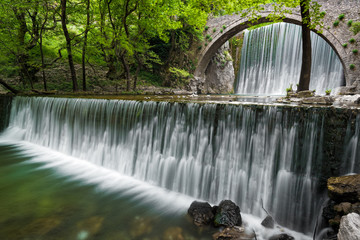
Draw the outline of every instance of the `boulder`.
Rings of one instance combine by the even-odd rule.
[[[339,231],[337,237],[338,235],[338,240],[360,240],[360,215],[356,213],[351,213],[347,215],[342,217],[341,219]]]
[[[331,199],[338,203],[343,202],[348,202],[352,203],[359,202],[360,200],[360,175],[348,175],[350,176],[333,177],[329,178],[327,184],[328,192],[330,199]]]
[[[273,218],[269,215],[261,222],[261,225],[265,227],[266,228],[272,228],[270,229],[274,228],[275,224],[275,222]]]
[[[215,226],[224,226],[226,227],[241,226],[242,222],[242,219],[240,213],[240,209],[235,203],[230,200],[223,200],[216,209],[215,217],[214,222]]]
[[[213,234],[213,239],[216,240],[251,240],[255,238],[255,234],[249,234],[245,233],[244,229],[239,227],[232,227],[230,228],[226,228],[220,232]]]
[[[193,220],[193,222],[196,226],[200,227],[206,225],[208,225],[212,223],[214,218],[214,214],[213,214],[211,205],[209,203],[205,202],[200,202],[194,201],[190,206],[189,210],[188,208],[188,213]]]
[[[295,238],[287,234],[278,234],[280,235],[275,235],[269,238],[269,240],[295,240]]]

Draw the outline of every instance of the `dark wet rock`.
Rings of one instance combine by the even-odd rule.
[[[323,209],[322,215],[325,219],[329,220],[335,217],[336,216],[336,212],[334,210],[335,202],[330,200],[327,204]]]
[[[351,212],[352,208],[352,204],[348,202],[343,202],[339,204],[334,206],[334,210],[338,213],[342,215],[345,215]]]
[[[265,227],[266,228],[272,228],[270,229],[274,228],[275,224],[275,223],[274,219],[270,216],[268,215],[261,223],[261,225]]]
[[[342,217],[341,220],[338,236],[338,240],[360,240],[360,215],[356,213],[352,213]]]
[[[220,232],[213,234],[213,239],[216,240],[250,240],[255,238],[255,234],[246,234],[243,228],[234,226],[236,227],[226,228]]]
[[[360,200],[360,174],[358,175],[353,175],[337,177],[332,177],[328,179],[328,183],[327,184],[329,197],[336,202],[340,203],[343,202],[348,202],[352,203],[359,202]]]
[[[214,222],[215,226],[224,226],[226,227],[241,226],[242,222],[242,219],[240,213],[240,209],[235,203],[230,200],[223,200],[219,205],[216,210],[216,212]]]
[[[269,238],[269,240],[295,240],[295,238],[287,234],[278,234],[280,235],[276,235]]]
[[[195,225],[200,227],[202,226],[211,224],[213,222],[214,216],[211,205],[209,203],[205,202],[200,202],[194,201],[190,206],[189,210],[188,208],[188,213],[192,218]]]
[[[165,231],[163,235],[162,240],[184,240],[183,232],[182,228],[178,227],[170,227]]]

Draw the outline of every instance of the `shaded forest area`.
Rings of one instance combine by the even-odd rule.
[[[172,87],[184,87],[191,77],[196,65],[194,58],[190,58],[192,45],[195,51],[204,39],[203,32],[208,17],[214,17],[247,9],[246,14],[256,16],[255,12],[262,9],[259,5],[275,1],[215,0],[191,0],[187,1],[169,0],[13,0],[1,0],[0,8],[0,83],[11,91],[49,91],[53,90],[68,91],[92,91],[97,87],[103,90],[110,89],[117,91],[136,91],[139,85],[148,85]],[[280,11],[272,16],[281,16],[282,6],[299,6],[299,1],[278,1],[279,6],[275,8]]]

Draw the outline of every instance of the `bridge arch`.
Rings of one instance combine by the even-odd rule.
[[[205,47],[201,49],[198,55],[198,63],[194,73],[195,77],[205,82],[205,72],[211,59],[222,45],[231,38],[240,32],[254,25],[249,18],[243,18],[238,15],[233,15],[231,16],[223,16],[219,18],[209,20],[207,25],[211,31],[211,29],[221,29],[223,25],[227,27],[222,32],[218,31],[214,33],[210,34],[213,40]],[[342,64],[344,72],[344,76],[346,81],[346,86],[351,86],[356,79],[350,74],[350,76],[348,67],[351,59],[343,46],[343,43],[328,29],[323,29],[321,33],[314,32],[325,40],[332,48],[338,56]],[[291,14],[286,14],[283,22],[299,25],[301,25],[301,14],[296,12]],[[256,23],[257,24],[272,22],[266,17],[273,12],[270,11],[262,11],[259,18]]]

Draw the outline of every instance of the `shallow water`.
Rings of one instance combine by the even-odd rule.
[[[0,239],[100,239],[182,239],[212,239],[211,235],[217,230],[204,229],[200,231],[194,227],[186,215],[187,208],[194,199],[184,195],[172,192],[120,174],[105,168],[97,166],[85,161],[75,158],[23,141],[16,141],[0,138]],[[267,239],[270,235],[284,231],[279,227],[269,232],[259,225],[261,220],[249,215],[243,215],[244,221],[248,231],[256,230],[259,239]],[[298,239],[311,239],[303,235],[287,230]]]

